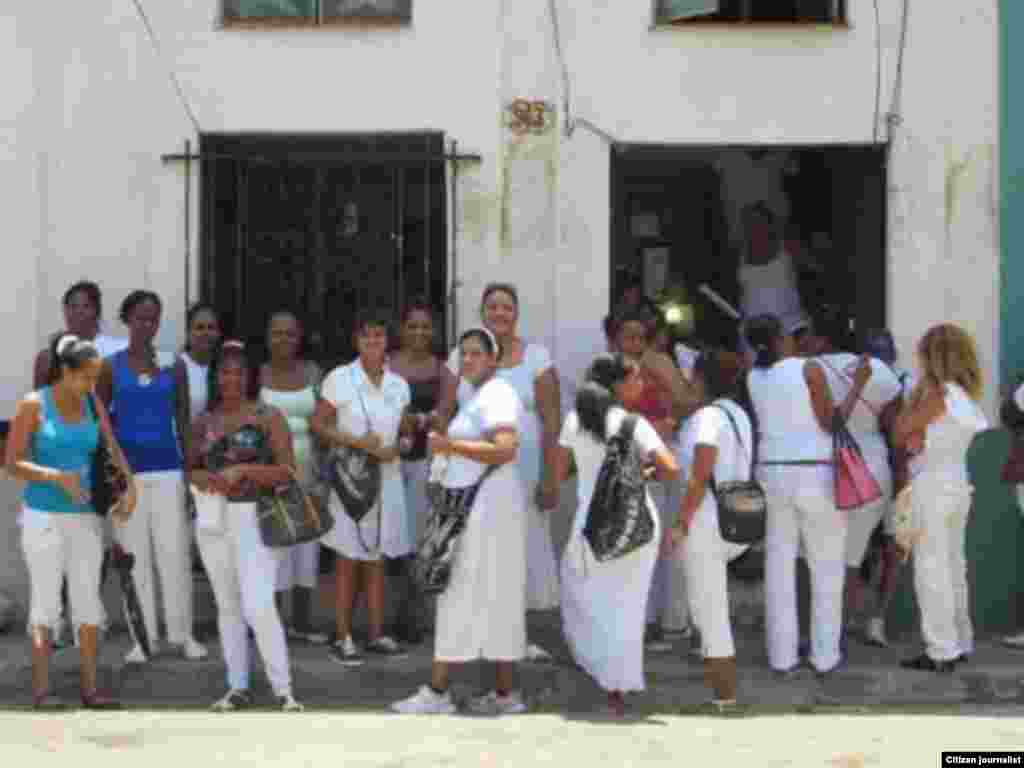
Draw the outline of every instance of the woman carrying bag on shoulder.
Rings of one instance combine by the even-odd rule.
[[[406,714],[453,714],[456,709],[448,690],[450,665],[480,660],[496,662],[495,690],[474,699],[469,708],[479,714],[516,714],[527,710],[520,693],[514,689],[515,666],[526,654],[526,565],[527,509],[519,475],[517,456],[523,408],[513,386],[495,374],[502,349],[493,333],[480,327],[463,334],[459,343],[461,378],[472,386],[473,393],[463,404],[444,435],[432,431],[428,437],[428,448],[435,457],[434,475],[446,492],[478,488],[459,542],[447,589],[438,597],[435,637],[435,655],[430,683],[407,699],[391,705],[394,711]]]
[[[352,619],[360,583],[365,584],[370,626],[365,652],[381,658],[397,658],[406,654],[396,641],[384,633],[386,568],[384,558],[402,558],[414,552],[413,534],[406,515],[405,494],[399,463],[399,436],[406,421],[411,397],[408,384],[386,368],[390,320],[380,313],[369,311],[358,314],[354,332],[358,359],[335,369],[322,382],[320,397],[311,420],[312,432],[336,453],[340,450],[348,455],[347,462],[351,462],[353,451],[371,464],[372,471],[379,472],[379,488],[366,505],[343,505],[347,488],[336,485],[329,495],[335,526],[321,541],[336,552],[336,639],[330,651],[331,658],[343,666],[359,666],[365,662],[352,637]],[[336,476],[346,486],[351,477]],[[327,461],[337,467],[337,459],[328,455]]]
[[[28,395],[19,403],[7,443],[5,464],[9,475],[26,482],[23,499],[22,546],[30,577],[29,623],[32,640],[34,706],[40,709],[60,705],[51,692],[49,661],[52,651],[51,629],[60,617],[62,578],[67,577],[73,623],[77,630],[81,655],[81,700],[86,709],[118,706],[115,700],[97,691],[98,626],[103,618],[100,597],[100,567],[103,557],[103,522],[90,500],[97,481],[92,475],[92,461],[101,441],[105,441],[111,457],[128,480],[127,493],[111,511],[121,525],[133,513],[137,498],[134,479],[114,434],[105,408],[92,394],[103,364],[94,344],[71,334],[61,334],[54,340],[49,354],[52,384]]]

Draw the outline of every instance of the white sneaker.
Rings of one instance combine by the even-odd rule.
[[[211,710],[215,712],[229,712],[247,708],[252,705],[253,701],[251,696],[248,691],[236,689],[231,689],[225,695],[211,706]]]
[[[879,617],[873,617],[867,621],[864,632],[865,637],[868,644],[884,648],[889,646],[885,633],[884,626],[884,620]]]
[[[296,701],[292,694],[289,693],[278,697],[278,702],[282,712],[292,712],[296,713],[306,711],[303,705]]]
[[[526,657],[529,662],[550,662],[552,658],[551,654],[536,644],[528,644],[526,651]]]
[[[189,638],[182,644],[184,657],[190,660],[201,660],[207,658],[209,654],[205,647],[192,638]]]
[[[141,647],[137,643],[130,652],[126,656],[124,661],[128,664],[142,664],[147,663],[149,659]]]
[[[1006,646],[1018,649],[1024,649],[1024,633],[1019,633],[1019,634],[1007,636],[1002,639],[1002,643]]]
[[[469,703],[468,708],[473,714],[488,715],[509,715],[526,713],[527,709],[520,692],[514,690],[505,696],[499,696],[495,690],[474,699]]]
[[[438,694],[428,686],[422,686],[415,694],[408,698],[390,705],[391,711],[402,714],[418,714],[422,715],[435,714],[442,714],[448,715],[456,713],[456,708],[451,699],[450,691],[443,694]]]

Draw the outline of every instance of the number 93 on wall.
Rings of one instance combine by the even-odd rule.
[[[553,106],[547,102],[522,99],[516,99],[510,103],[506,109],[506,125],[514,133],[540,135],[547,133],[554,123],[555,113]]]

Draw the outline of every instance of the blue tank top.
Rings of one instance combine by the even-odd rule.
[[[121,351],[110,358],[113,377],[113,394],[112,411],[115,435],[133,472],[140,473],[178,470],[183,466],[175,430],[175,381],[173,369],[163,368],[154,375],[143,380],[128,364],[126,351]]]
[[[86,405],[82,420],[71,425],[62,419],[54,401],[50,386],[41,389],[42,401],[39,426],[32,437],[31,448],[32,461],[42,466],[68,472],[79,472],[82,488],[91,491],[92,486],[91,469],[92,455],[96,449],[99,436],[98,425],[90,408]],[[94,513],[91,503],[77,504],[57,485],[45,482],[31,482],[26,485],[23,496],[25,506],[42,511],[56,513]]]

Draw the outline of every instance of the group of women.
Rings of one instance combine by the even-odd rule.
[[[47,664],[61,616],[61,581],[67,579],[77,640],[83,649],[82,700],[88,706],[110,706],[114,700],[97,690],[95,663],[105,529],[90,507],[90,455],[103,438],[131,478],[129,492],[114,516],[113,534],[136,559],[135,577],[151,645],[158,647],[153,565],[160,574],[167,641],[193,660],[207,655],[192,633],[190,526],[215,596],[229,688],[214,709],[235,710],[252,704],[248,634],[253,633],[281,710],[302,710],[293,694],[287,640],[328,643],[312,622],[321,543],[335,553],[335,633],[329,655],[345,667],[398,656],[427,629],[426,601],[413,586],[409,561],[427,520],[427,479],[454,495],[477,489],[447,590],[436,600],[435,661],[429,683],[392,708],[407,713],[453,712],[448,686],[450,666],[480,659],[496,662],[495,687],[470,702],[472,711],[508,715],[526,709],[514,675],[516,662],[549,654],[527,638],[526,612],[562,606],[565,635],[576,662],[608,693],[610,711],[623,714],[626,694],[644,689],[643,654],[648,623],[666,637],[698,630],[707,683],[720,707],[736,702],[737,676],[727,585],[727,563],[745,549],[722,540],[715,484],[757,478],[768,497],[765,577],[768,657],[773,670],[787,675],[800,665],[794,565],[801,550],[811,568],[812,592],[809,664],[823,675],[840,665],[845,581],[850,605],[861,603],[863,588],[853,577],[887,504],[841,513],[832,497],[832,428],[838,418],[854,432],[887,499],[900,481],[889,470],[894,447],[911,456],[914,514],[923,533],[913,552],[926,653],[905,663],[915,669],[948,670],[974,650],[966,599],[963,533],[970,501],[965,462],[969,439],[986,424],[977,403],[982,384],[972,340],[954,325],[934,328],[919,343],[919,378],[911,388],[884,361],[830,351],[819,336],[786,337],[776,317],[751,318],[744,332],[756,358],[748,371],[729,352],[705,351],[686,372],[653,343],[655,329],[641,310],[626,308],[608,325],[611,349],[592,363],[563,424],[557,374],[547,349],[518,337],[519,297],[513,285],[491,284],[481,298],[482,325],[463,334],[447,362],[436,355],[432,307],[415,301],[402,313],[400,347],[391,349],[388,316],[362,312],[355,322],[356,359],[325,376],[303,353],[303,327],[293,312],[276,312],[267,324],[269,359],[251,375],[251,356],[240,341],[222,339],[216,310],[200,305],[188,313],[188,343],[177,359],[161,360],[152,346],[161,318],[160,298],[143,290],[127,296],[119,313],[130,334],[124,349],[98,333],[101,303],[95,284],[74,285],[64,297],[66,328],[36,360],[36,390],[20,403],[8,443],[7,468],[26,482],[22,539],[33,589],[30,616],[36,705],[52,703]],[[639,416],[632,440],[651,468],[650,503],[658,535],[647,545],[611,562],[597,561],[582,535],[607,442],[630,412]],[[261,492],[293,477],[333,510],[336,525],[320,542],[279,550],[262,545],[255,506]],[[334,445],[360,449],[378,460],[382,479],[378,503],[359,523],[350,518],[316,472],[321,453]],[[549,526],[563,483],[575,475],[578,505],[559,569]],[[370,630],[362,648],[354,641],[353,614],[359,592],[366,594]],[[386,588],[399,596],[397,622],[385,626]],[[884,645],[884,633],[873,615],[866,636]],[[126,661],[145,662],[147,656],[137,643]]]

